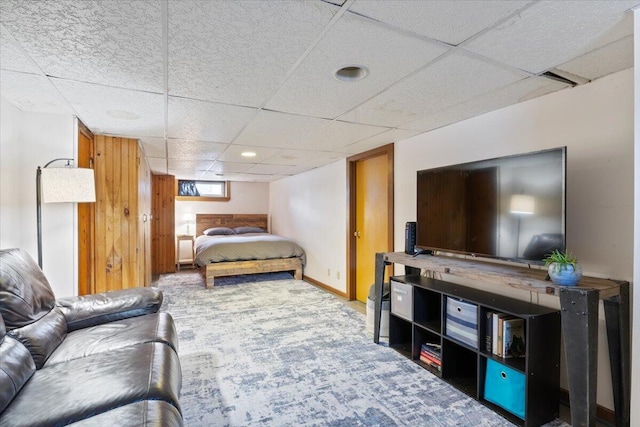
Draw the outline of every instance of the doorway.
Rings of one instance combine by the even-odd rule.
[[[348,229],[347,256],[347,296],[349,300],[357,300],[366,304],[370,286],[374,283],[375,273],[375,253],[380,252],[389,252],[393,250],[393,236],[394,168],[393,143],[347,158]]]
[[[78,295],[82,296],[92,293],[95,288],[94,260],[95,254],[94,239],[95,203],[77,203],[78,231]],[[94,134],[77,118],[77,147],[78,153],[77,158],[77,167],[93,169],[94,145]]]

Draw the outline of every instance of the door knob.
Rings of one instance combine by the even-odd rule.
[[[361,235],[360,231],[355,231],[354,233],[354,237],[360,238],[361,236]]]

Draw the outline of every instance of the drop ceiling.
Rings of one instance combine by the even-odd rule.
[[[153,172],[188,179],[222,179],[236,181],[270,181],[301,173],[361,152],[556,91],[565,90],[633,66],[633,10],[640,1],[422,1],[380,0],[314,1],[104,0],[56,0],[46,1],[0,0],[0,94],[22,110],[78,116],[94,133],[139,138]],[[346,66],[363,66],[369,71],[365,79],[347,82],[336,79],[334,71]],[[240,156],[245,150],[257,153],[252,159]]]

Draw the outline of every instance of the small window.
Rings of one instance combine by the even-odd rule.
[[[176,180],[176,200],[189,201],[226,201],[230,200],[230,185],[228,181],[211,181],[189,180]]]

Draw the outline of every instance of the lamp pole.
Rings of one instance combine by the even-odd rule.
[[[66,165],[70,166],[69,162],[75,160],[71,158],[57,158],[52,160],[45,164],[42,168],[39,166],[37,167],[36,178],[36,203],[37,225],[37,244],[38,264],[41,270],[43,266],[42,259],[42,234],[41,211],[41,202],[42,198],[41,191],[41,179],[42,169],[47,168],[51,164],[57,161],[66,161],[69,163]]]

